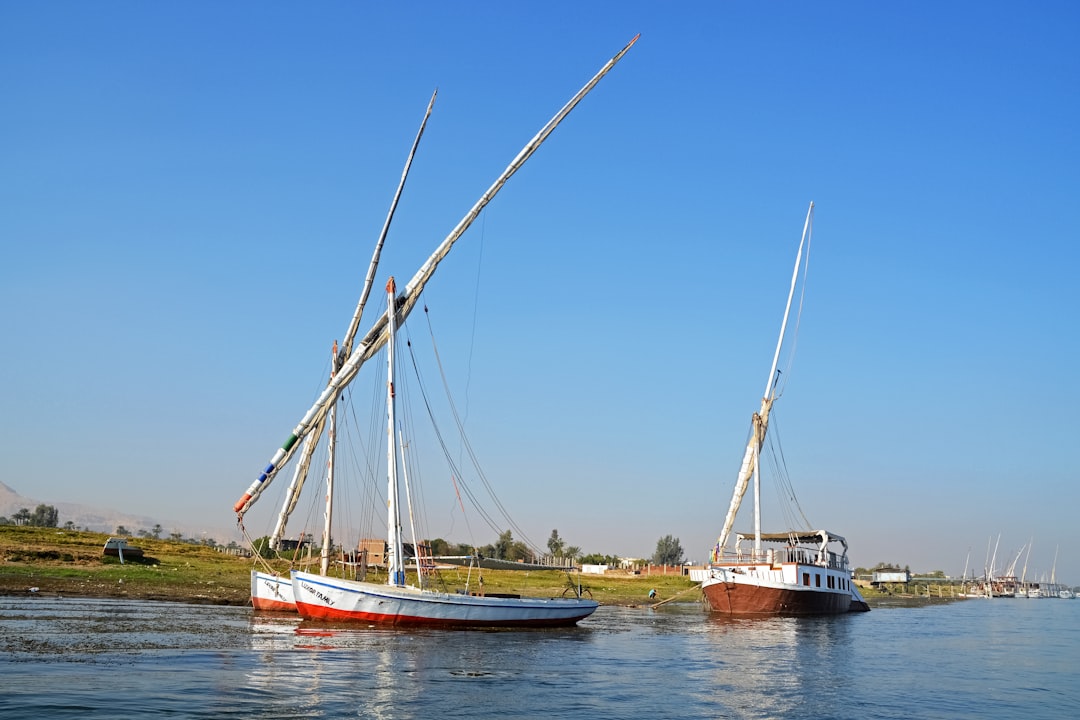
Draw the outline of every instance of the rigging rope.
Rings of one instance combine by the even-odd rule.
[[[465,432],[464,424],[453,397],[435,338],[431,318],[431,314],[425,305],[425,314],[434,355],[446,398],[457,429],[461,444],[481,482],[505,523],[535,555],[542,555],[539,548],[513,519],[498,497],[481,466],[478,458]],[[416,359],[411,343],[409,347],[415,373],[419,382],[421,395],[427,408],[433,428],[447,462],[472,505],[492,530],[500,535],[504,529],[483,506],[465,478],[458,464],[453,460],[433,411]]]
[[[773,484],[785,522],[790,530],[813,529],[798,500],[791,482],[781,444],[778,425],[774,406],[769,423],[770,431],[767,435],[770,460],[775,480]],[[807,221],[805,251],[803,255],[796,319],[788,333],[787,350],[783,372],[778,368],[773,387],[774,398],[778,398],[783,394],[787,381],[791,374],[797,347],[798,338],[804,306],[809,264],[812,233],[812,214]]]
[[[770,420],[770,427],[771,431],[767,437],[769,448],[768,454],[775,479],[773,484],[786,525],[788,529],[799,531],[813,528],[801,507],[792,484],[783,452],[779,429],[776,425],[776,417],[774,413]]]
[[[414,351],[410,343],[409,348],[410,356],[413,362],[413,368],[419,380],[420,387],[419,391],[432,424],[433,431],[444,456],[452,471],[462,480],[461,485],[470,501],[486,522],[496,532],[500,531],[498,524],[486,511],[479,502],[468,485],[464,480],[461,473],[450,452],[434,413],[425,385],[420,377],[420,370],[416,362]]]

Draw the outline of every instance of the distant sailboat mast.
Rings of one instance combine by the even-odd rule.
[[[514,173],[526,162],[561,122],[626,53],[640,36],[635,36],[623,49],[604,65],[601,69],[526,145],[436,249],[408,283],[396,303],[399,322],[404,322],[419,298],[420,294],[442,260],[456,242]],[[333,402],[339,391],[350,383],[361,366],[386,344],[388,319],[393,310],[389,309],[363,337],[355,352],[350,355],[326,388],[300,421],[257,478],[233,506],[239,521],[254,501],[292,456],[298,444],[326,414],[329,404]]]
[[[1000,532],[994,546],[993,554],[990,561],[989,568],[988,596],[992,598],[994,594],[993,590],[994,570],[996,563],[996,557],[1000,540]]]
[[[1029,541],[1027,548],[1027,554],[1025,558],[1025,562],[1023,566],[1021,580],[1021,585],[1026,587],[1026,574],[1030,558],[1030,554],[1033,544],[1033,536]]]

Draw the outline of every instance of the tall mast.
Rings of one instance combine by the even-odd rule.
[[[335,473],[337,403],[333,403],[327,415],[327,461],[326,484],[325,490],[326,496],[324,515],[324,524],[322,546],[320,558],[320,572],[324,577],[328,574],[332,540],[331,532]],[[333,349],[333,357],[337,358],[337,344],[335,341]]]
[[[336,342],[331,364],[331,378],[350,354],[360,320],[369,295],[386,236],[401,195],[419,143],[426,127],[437,93],[437,89],[432,96],[417,134],[412,145],[371,259],[358,304],[344,338],[339,356]],[[305,439],[302,452],[277,520],[270,542],[272,549],[278,549],[288,519],[295,507],[306,479],[311,460],[324,427],[325,419],[317,421]],[[328,492],[325,514],[328,518],[332,513],[333,494]]]
[[[803,252],[811,233],[814,203],[810,202],[792,274],[788,296],[779,336],[764,392],[760,411],[753,416],[751,437],[746,448],[733,494],[715,550],[717,559],[723,552],[750,479],[756,470],[758,455],[765,439],[771,407],[776,398],[775,394],[777,380],[776,371],[785,335],[793,297],[802,263]],[[756,516],[760,514],[759,499],[755,498]]]
[[[604,65],[596,75],[534,136],[442,242],[409,282],[396,304],[400,322],[404,322],[411,311],[424,287],[451,248],[514,173],[526,162],[561,122],[626,53],[640,36],[635,36],[623,49]],[[273,479],[296,450],[297,445],[326,413],[328,407],[339,391],[351,382],[361,365],[386,344],[389,309],[370,329],[330,383],[275,453],[265,468],[234,505],[234,509],[240,521],[250,505]]]
[[[760,481],[760,465],[759,458],[761,442],[753,442],[753,466],[754,470],[753,474],[754,486],[754,558],[761,558],[761,524],[760,501],[761,484]],[[762,424],[758,423],[754,430],[755,436],[764,430]]]
[[[404,586],[404,563],[397,474],[396,430],[394,379],[394,359],[396,323],[396,315],[393,311],[395,298],[395,282],[392,276],[386,285],[388,308],[389,338],[386,345],[388,369],[387,373],[388,465],[388,540],[389,556],[387,561],[388,571],[388,585]]]

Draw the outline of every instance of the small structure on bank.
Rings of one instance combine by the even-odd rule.
[[[103,555],[106,556],[118,557],[122,564],[125,558],[132,559],[142,558],[143,554],[143,549],[129,545],[125,538],[115,538],[109,537],[103,548]]]
[[[908,584],[911,579],[910,571],[894,568],[880,568],[873,571],[871,584],[876,587],[887,583],[904,584]]]

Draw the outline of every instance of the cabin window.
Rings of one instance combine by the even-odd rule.
[[[821,578],[820,574],[816,573],[815,574],[815,586],[817,587],[821,587]]]
[[[810,584],[810,577],[809,573],[803,573],[802,578],[804,587],[805,586],[809,586]]]

